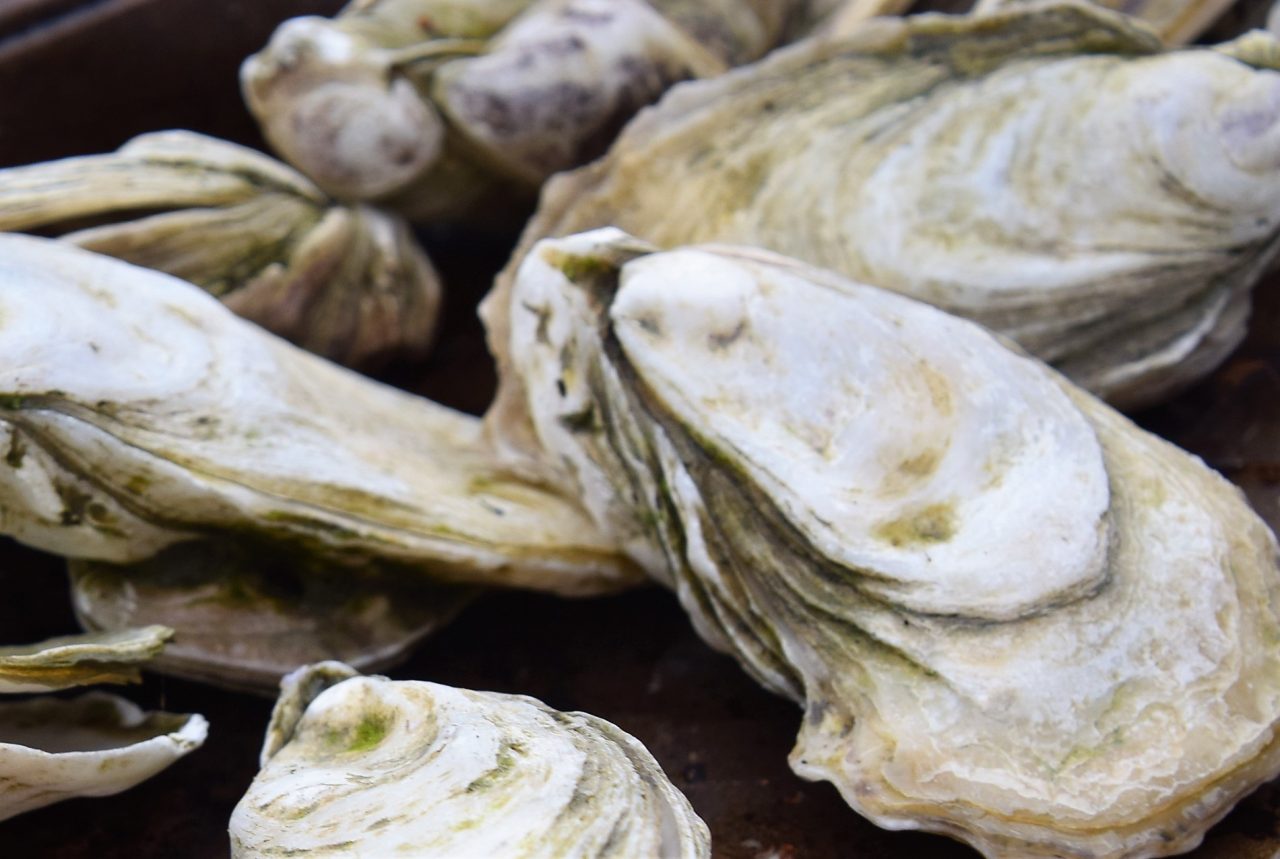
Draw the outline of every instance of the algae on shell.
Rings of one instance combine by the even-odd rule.
[[[1078,3],[1003,10],[985,16],[878,19],[842,38],[811,40],[718,78],[683,84],[629,125],[605,158],[547,183],[539,209],[502,281],[537,239],[612,225],[665,247],[720,240],[763,246],[932,303],[1007,335],[1093,392],[1127,408],[1155,401],[1198,378],[1223,359],[1243,335],[1252,287],[1280,247],[1280,73],[1248,65],[1266,52],[1204,49],[1164,51],[1151,33],[1110,12]],[[501,331],[504,285],[490,301],[490,326]]]
[[[265,539],[305,553],[328,555],[352,568],[365,561],[396,564],[435,582],[539,588],[563,594],[599,593],[635,583],[638,573],[595,528],[573,499],[505,473],[487,450],[479,420],[366,379],[298,349],[240,319],[202,290],[165,275],[47,239],[0,234],[0,450],[0,497],[5,532],[31,545],[71,557],[120,563],[139,562],[176,543],[221,535]]]
[[[516,355],[490,418],[490,431],[577,491],[602,528],[678,595],[705,639],[733,655],[765,686],[804,702],[805,716],[791,766],[804,777],[831,780],[854,808],[885,828],[921,828],[962,838],[991,857],[1149,857],[1189,850],[1242,795],[1280,773],[1280,583],[1275,538],[1233,487],[1194,458],[1153,437],[1038,362],[1011,350],[981,328],[918,302],[754,249],[713,246],[657,252],[611,229],[535,245],[510,284],[505,350]]]
[[[230,825],[233,857],[409,855],[420,857],[491,856],[516,857],[670,857],[674,859],[706,859],[711,855],[707,828],[640,742],[608,722],[585,713],[562,713],[528,696],[461,690],[434,683],[359,676],[344,664],[329,662],[301,669],[285,679],[261,755],[262,770],[233,813]]]

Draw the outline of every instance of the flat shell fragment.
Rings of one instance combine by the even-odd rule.
[[[1163,50],[1153,34],[1097,7],[1069,4],[1020,8],[970,18],[928,15],[876,21],[841,38],[811,40],[719,78],[682,85],[630,125],[603,160],[552,180],[502,283],[537,239],[611,225],[665,247],[713,240],[766,247],[923,300],[1001,331],[1093,392],[1127,408],[1154,401],[1209,372],[1243,337],[1252,287],[1275,256],[1280,227],[1280,73],[1248,64],[1267,59],[1256,43],[1249,51]],[[500,359],[506,302],[501,285],[490,302],[489,322]]]
[[[521,356],[517,380],[505,380],[490,428],[577,488],[603,528],[678,594],[705,638],[734,655],[765,685],[804,702],[805,718],[791,764],[801,776],[833,781],[850,805],[883,827],[927,829],[961,838],[991,857],[1151,857],[1186,851],[1247,792],[1280,772],[1280,579],[1275,538],[1234,488],[1194,458],[1142,431],[1041,364],[1009,350],[979,327],[917,302],[756,250],[713,246],[655,253],[613,230],[539,243],[522,263],[511,294],[507,349]]]
[[[561,713],[530,697],[462,690],[433,683],[358,676],[340,663],[325,663],[300,670],[286,679],[263,746],[262,770],[232,815],[231,828],[233,857],[411,855],[421,857],[710,857],[707,829],[642,744],[613,725],[586,713]]]
[[[146,626],[123,624],[112,631],[59,637],[28,645],[0,646],[0,694],[50,691],[91,684],[138,682],[140,664],[154,660],[173,635],[173,630],[158,624]]]
[[[39,698],[26,701],[0,704],[0,820],[68,798],[111,795],[127,789],[156,774],[203,743],[208,725],[202,716],[144,712],[122,698],[93,691],[74,699]]]
[[[70,563],[74,609],[83,627],[95,630],[118,630],[162,619],[176,631],[176,638],[149,667],[155,671],[238,689],[274,694],[283,675],[303,665],[328,659],[338,659],[365,671],[383,670],[402,660],[419,641],[453,619],[479,592],[475,588],[426,582],[414,571],[370,563],[344,564],[266,543],[225,538],[179,543],[140,563],[128,565],[76,560]]]

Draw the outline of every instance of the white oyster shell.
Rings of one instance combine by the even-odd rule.
[[[705,637],[735,655],[764,684],[803,701],[807,712],[791,764],[801,776],[832,780],[853,807],[886,828],[923,828],[963,838],[991,857],[1149,857],[1189,850],[1238,798],[1280,770],[1280,575],[1275,538],[1232,487],[1197,460],[1152,437],[1036,361],[1009,350],[983,329],[922,304],[755,250],[711,247],[652,253],[614,230],[536,245],[512,287],[507,349],[521,356],[519,384],[505,384],[491,428],[518,446],[534,441],[546,467],[577,487],[597,517],[655,576],[672,584]]]
[[[286,542],[297,549],[339,554],[347,564],[372,559],[413,567],[434,580],[538,587],[569,594],[611,589],[635,580],[636,574],[570,499],[510,477],[492,463],[476,420],[358,376],[297,349],[237,317],[203,291],[178,280],[50,240],[5,234],[0,239],[0,442],[6,452],[0,467],[0,528],[24,542],[69,556],[123,563],[141,560],[178,541],[228,532]]]
[[[605,721],[584,713],[560,713],[529,697],[462,690],[425,682],[359,676],[338,662],[305,668],[285,679],[262,754],[262,770],[233,813],[230,827],[233,857],[412,855],[418,857],[710,857],[707,829],[639,741]]]
[[[195,133],[172,131],[138,136],[114,153],[80,157],[0,170],[0,230],[57,232],[67,242],[178,276],[202,286],[240,314],[312,351],[353,366],[373,367],[394,358],[420,358],[430,345],[440,305],[440,283],[433,268],[402,219],[363,206],[340,206],[291,168],[250,149]]]
[[[629,126],[604,160],[551,180],[504,281],[536,240],[612,224],[664,247],[726,240],[769,248],[941,306],[1005,334],[1085,387],[1125,407],[1151,402],[1208,372],[1243,336],[1251,286],[1276,253],[1280,216],[1280,73],[1241,62],[1263,56],[1205,49],[1163,52],[1154,36],[1101,9],[1070,4],[1007,10],[980,17],[921,16],[878,20],[839,39],[812,40],[719,78],[682,85]],[[501,332],[507,302],[500,287],[487,311],[497,353],[505,361]]]
[[[284,23],[261,52],[245,61],[240,74],[246,101],[273,147],[326,190],[342,199],[376,201],[419,221],[472,219],[489,227],[530,201],[538,185],[554,172],[585,163],[603,152],[622,124],[676,81],[721,73],[730,66],[755,60],[819,16],[806,0],[514,0],[493,4],[447,0],[375,0],[351,6],[331,20],[307,16]]]
[[[144,712],[117,696],[92,692],[73,699],[39,698],[25,701],[0,703],[0,820],[72,797],[103,796],[119,793],[152,776],[204,743],[208,725],[202,716]]]

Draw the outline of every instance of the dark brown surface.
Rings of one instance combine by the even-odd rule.
[[[711,651],[696,638],[671,595],[653,589],[608,599],[572,602],[525,594],[496,595],[473,607],[392,676],[427,679],[473,688],[529,693],[560,709],[585,709],[615,722],[645,742],[711,827],[717,856],[739,859],[974,857],[976,853],[940,837],[879,831],[849,810],[829,785],[805,783],[789,773],[785,761],[800,718],[795,706],[759,690],[730,660]],[[335,9],[339,3],[292,0],[107,0],[0,0],[0,165],[109,149],[140,131],[185,126],[252,143],[258,140],[238,102],[234,74],[240,58],[264,42],[273,21],[286,15]],[[62,803],[0,824],[0,857],[137,858],[226,856],[226,818],[252,777],[271,702],[156,676],[126,694],[146,706],[205,713],[212,725],[209,744],[159,777],[118,797]],[[1211,380],[1140,419],[1238,480],[1273,527],[1280,519],[1280,294],[1280,280],[1264,286],[1250,343]],[[442,342],[426,366],[398,369],[391,380],[475,413],[487,404],[494,380],[472,307],[507,252],[505,241],[437,233],[429,241],[451,289]],[[73,630],[61,561],[0,541],[0,640],[19,643]],[[1280,784],[1271,784],[1241,805],[1192,856],[1202,859],[1260,859],[1274,856],[1280,843]]]

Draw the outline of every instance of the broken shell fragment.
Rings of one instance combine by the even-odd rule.
[[[478,592],[475,588],[426,582],[415,571],[368,563],[352,566],[264,543],[226,538],[179,543],[144,561],[129,566],[77,560],[70,563],[74,609],[83,627],[93,630],[115,630],[162,620],[176,630],[177,637],[150,666],[151,670],[227,687],[274,694],[283,676],[301,665],[336,658],[365,672],[385,669],[399,662],[423,638],[450,621]]]
[[[1186,851],[1247,792],[1280,773],[1280,584],[1275,538],[1234,488],[1194,458],[1144,432],[1043,365],[1008,349],[983,329],[923,304],[758,250],[712,246],[655,253],[615,230],[537,244],[521,265],[510,296],[506,350],[522,357],[500,393],[490,428],[575,487],[598,521],[656,577],[672,585],[707,640],[734,655],[764,685],[804,702],[806,714],[791,765],[801,776],[833,781],[850,805],[883,827],[933,830],[963,839],[991,857],[1151,857]]]
[[[541,0],[486,4],[423,0],[376,0],[351,6],[333,20],[307,16],[284,23],[261,52],[245,61],[240,73],[245,99],[275,150],[340,199],[377,201],[418,221],[481,219],[491,225],[496,214],[530,201],[536,188],[549,174],[584,163],[602,153],[621,125],[678,80],[718,74],[730,66],[757,59],[780,42],[803,0]]]
[[[1237,57],[1212,49],[1163,51],[1153,35],[1100,8],[1069,4],[1004,10],[987,16],[878,19],[840,39],[811,40],[719,78],[683,84],[628,126],[605,159],[551,181],[504,280],[535,240],[613,224],[665,248],[711,240],[763,246],[929,302],[1007,335],[1093,392],[1127,408],[1155,401],[1205,374],[1243,337],[1252,286],[1276,254],[1280,232],[1280,73],[1241,62],[1266,53],[1256,49]],[[501,285],[490,313],[505,312]]]
[[[140,628],[125,624],[112,631],[52,638],[35,644],[0,647],[0,694],[43,692],[99,683],[126,683],[139,681],[139,665],[154,659],[173,635],[173,630],[161,625],[153,625]]]
[[[542,588],[564,594],[596,593],[632,584],[639,576],[571,499],[511,476],[493,463],[478,420],[368,380],[291,346],[234,315],[205,292],[171,277],[46,239],[0,234],[0,450],[0,498],[5,532],[35,546],[67,556],[121,563],[138,562],[177,542],[226,534],[287,544],[300,552],[332,555],[352,567],[368,559],[411,568],[430,581]]]
[[[94,691],[73,699],[39,698],[0,705],[0,820],[69,798],[112,795],[127,789],[152,776],[203,744],[208,725],[202,716],[144,712],[124,699]]]
[[[360,676],[337,662],[304,668],[286,678],[264,744],[261,771],[233,813],[230,826],[233,857],[409,855],[421,857],[488,856],[519,857],[710,857],[709,836],[704,824],[640,742],[604,720],[582,713],[562,713],[526,696],[467,691],[433,683]]]
[[[67,242],[181,277],[219,297],[236,312],[310,350],[353,366],[374,367],[393,357],[421,358],[430,344],[441,299],[438,277],[403,220],[364,206],[338,206],[299,173],[253,150],[187,131],[141,135],[115,152],[0,170],[0,230],[57,232]]]

